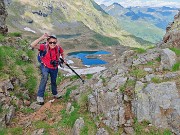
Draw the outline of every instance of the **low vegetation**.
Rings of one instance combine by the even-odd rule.
[[[95,34],[94,37],[99,43],[100,41],[102,45],[107,46],[118,45],[119,43],[119,41],[115,39],[108,37],[98,34]]]

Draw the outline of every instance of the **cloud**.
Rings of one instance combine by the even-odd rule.
[[[102,3],[106,5],[109,5],[115,2],[119,3],[120,4],[125,7],[134,6],[146,6],[157,7],[168,6],[172,7],[176,7],[180,8],[180,0],[170,0],[172,1],[168,0],[95,0],[98,4],[102,4]]]

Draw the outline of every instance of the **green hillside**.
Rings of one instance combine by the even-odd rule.
[[[49,31],[49,32],[54,33],[59,35],[64,34],[76,34],[78,31],[73,30],[76,25],[67,27],[63,23],[82,22],[83,25],[80,27],[88,27],[92,31],[108,37],[112,37],[118,40],[119,44],[129,46],[137,47],[141,47],[141,44],[131,37],[129,33],[123,30],[119,25],[117,20],[112,17],[108,15],[92,0],[84,0],[86,1],[78,0],[73,1],[69,0],[64,0],[60,1],[56,0],[53,2],[46,0],[42,1],[34,0],[32,1],[28,0],[24,1],[18,0],[12,0],[11,4],[8,7],[9,18],[7,20],[10,29],[21,30],[24,34],[24,27],[28,27],[37,32],[37,34]],[[85,37],[88,36],[87,33],[82,30],[81,33],[86,33]],[[149,44],[144,45],[148,46]]]
[[[136,36],[148,41],[153,42],[151,43],[156,43],[162,40],[162,35],[166,34],[164,30],[159,28],[152,24],[144,21],[132,21],[125,19],[119,19],[119,23],[123,29],[124,29],[130,33],[131,33]]]

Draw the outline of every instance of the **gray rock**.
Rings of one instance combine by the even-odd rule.
[[[133,135],[135,134],[134,129],[131,127],[124,127],[124,130],[126,134]]]
[[[117,130],[120,124],[121,127],[124,122],[125,122],[124,117],[124,109],[123,105],[122,94],[113,92],[99,92],[96,90],[93,95],[89,95],[89,109],[91,113],[92,117],[93,116],[101,115],[103,120],[103,123],[111,128],[111,129],[116,130]]]
[[[68,102],[66,108],[66,113],[69,113],[71,109],[72,106],[70,102]]]
[[[41,108],[41,105],[37,104],[37,102],[33,102],[33,104],[32,102],[29,108],[34,109],[32,110],[37,110]]]
[[[125,112],[124,107],[120,107],[119,110],[119,126],[122,127],[122,126],[125,122],[126,121],[125,118]]]
[[[103,128],[99,128],[97,131],[96,135],[109,135],[109,133]]]
[[[180,115],[180,104],[178,104],[179,100],[179,97],[178,90],[177,90],[175,82],[165,82],[157,84],[152,83],[148,84],[146,88],[144,88],[140,87],[143,89],[136,90],[136,95],[134,100],[132,103],[132,109],[135,115],[136,118],[137,116],[138,121],[148,120],[149,122],[158,127],[165,128],[171,128],[172,131],[177,131],[174,133],[178,134],[180,133],[180,129],[176,126],[172,125],[172,123],[178,123],[180,120],[179,113]]]
[[[172,72],[165,74],[163,78],[166,79],[170,79],[178,77],[180,74],[179,72]]]
[[[9,108],[9,111],[6,116],[6,125],[10,124],[10,123],[12,119],[15,115],[15,109],[13,105],[12,104]]]
[[[97,114],[97,103],[95,98],[91,93],[88,97],[88,106],[89,104],[88,109],[91,113],[92,114],[98,115]]]
[[[74,125],[73,128],[73,135],[80,135],[80,132],[81,130],[84,126],[84,122],[83,118],[80,117],[80,118],[76,120]]]
[[[119,90],[119,87],[124,85],[126,83],[127,79],[127,77],[122,77],[117,75],[117,76],[112,77],[110,81],[108,83],[108,87],[107,85],[108,89],[113,90],[114,88],[118,88]]]
[[[14,87],[10,81],[6,83],[6,86],[7,90],[14,90]]]
[[[144,72],[145,71],[149,73],[152,73],[153,71],[153,69],[151,68],[144,68]]]
[[[44,128],[40,129],[38,129],[34,131],[33,132],[31,135],[43,135],[44,133]]]
[[[176,54],[168,48],[164,49],[162,49],[161,58],[161,66],[163,69],[167,69],[171,70],[173,65],[176,63],[176,58],[177,60]]]

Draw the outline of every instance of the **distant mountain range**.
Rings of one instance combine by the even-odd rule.
[[[121,5],[117,3],[113,3],[112,5],[108,6],[106,6],[103,4],[100,5],[102,9],[110,15],[113,16],[118,19],[121,26],[124,29],[130,33],[138,37],[142,38],[151,42],[157,42],[162,39],[163,34],[164,36],[165,30],[166,28],[169,23],[173,21],[174,15],[178,13],[178,9],[177,8],[165,7],[166,6],[160,7],[130,7],[126,8]]]

